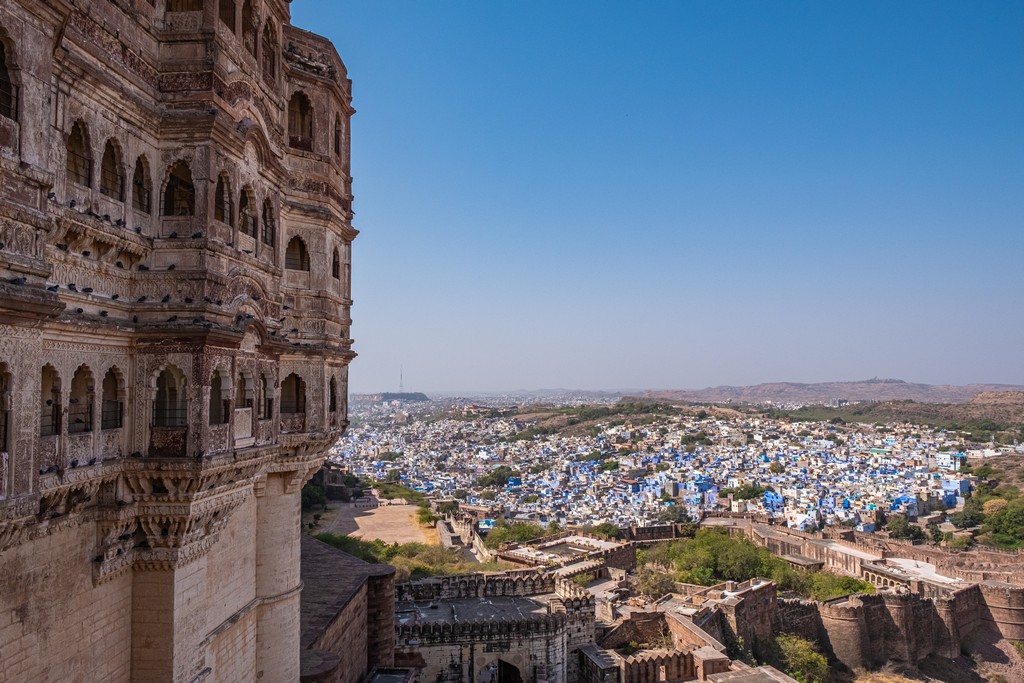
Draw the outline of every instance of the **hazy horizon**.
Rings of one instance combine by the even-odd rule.
[[[857,383],[876,381],[896,381],[914,384],[937,386],[1000,386],[1018,388],[1024,388],[1024,384],[996,382],[933,383],[893,378],[867,378],[858,380],[852,379],[825,380],[818,382],[804,382],[785,380],[772,380],[750,384],[716,384],[701,386],[674,387],[660,386],[616,388],[594,388],[572,387],[525,387],[490,389],[430,389],[404,385],[402,391],[408,393],[419,393],[449,396],[571,392],[626,394],[650,391],[699,391],[709,389],[732,387],[737,388],[770,384],[794,384],[803,385]],[[400,388],[396,387],[367,390],[351,390],[355,394],[371,395],[385,393],[398,393]]]
[[[294,22],[333,39],[354,80],[353,159],[356,223],[353,263],[353,392],[396,390],[401,366],[406,388],[469,392],[519,386],[698,388],[774,381],[817,382],[842,377],[895,377],[932,384],[1023,383],[1024,116],[1024,3],[618,3],[603,1],[436,2],[307,1],[292,4]]]

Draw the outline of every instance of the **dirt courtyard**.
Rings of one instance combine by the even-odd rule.
[[[374,508],[356,507],[351,504],[332,504],[333,517],[323,531],[348,535],[366,540],[379,539],[388,543],[405,543],[412,542],[437,544],[436,533],[426,534],[417,520],[417,505],[382,505]]]

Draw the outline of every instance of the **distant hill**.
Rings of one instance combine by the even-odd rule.
[[[809,405],[793,410],[772,409],[768,413],[800,420],[818,421],[838,418],[850,422],[882,423],[905,422],[930,425],[938,428],[957,429],[972,433],[979,440],[988,440],[996,431],[999,442],[1012,443],[1024,438],[1024,392],[985,392],[977,395],[967,402],[946,404],[908,401],[894,401],[866,402],[835,408],[818,405]]]
[[[768,383],[749,386],[723,386],[694,390],[665,390],[647,391],[637,396],[642,399],[702,403],[743,403],[754,404],[769,401],[780,403],[825,403],[834,399],[844,399],[850,401],[913,401],[925,403],[967,403],[980,394],[990,392],[1024,392],[1024,386],[991,384],[949,385],[933,385],[907,382],[896,379],[873,379],[864,381],[813,383]]]

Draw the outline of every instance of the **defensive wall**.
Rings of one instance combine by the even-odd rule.
[[[470,574],[432,578],[396,585],[395,594],[400,607],[395,630],[395,663],[402,666],[419,667],[424,680],[443,680],[451,683],[472,682],[513,666],[524,681],[544,680],[548,683],[564,683],[577,680],[579,664],[578,648],[594,640],[595,605],[593,596],[578,585],[549,573],[533,570],[520,570],[497,574]],[[452,601],[471,600],[490,605],[489,599],[529,598],[534,612],[524,614],[521,609],[503,610],[498,607],[481,619],[458,620]],[[433,614],[428,623],[413,617],[402,619],[402,609],[414,616],[420,608]],[[451,608],[451,619],[434,611]]]
[[[749,519],[736,518],[735,523],[725,526],[731,534],[742,534],[778,555],[802,555],[822,562],[827,569],[866,580],[881,588],[903,587],[922,598],[933,598],[939,606],[951,601],[948,607],[935,607],[937,611],[950,610],[958,616],[957,652],[960,637],[967,634],[980,622],[992,623],[1004,639],[1024,640],[1024,572],[1020,571],[1022,557],[1018,554],[989,549],[955,553],[936,548],[893,541],[869,534],[851,531],[825,534],[803,532],[779,526],[766,527]],[[893,558],[905,558],[934,565],[938,573],[967,583],[958,586],[909,576],[894,566],[886,566],[886,561]],[[912,645],[908,651],[920,649]],[[977,590],[971,592],[971,582]]]
[[[709,680],[710,676],[742,668],[741,662],[733,663],[725,653],[724,646],[685,617],[675,612],[658,610],[650,612],[634,612],[621,620],[595,644],[580,648],[580,682],[592,683],[671,683],[694,680]],[[615,651],[630,643],[646,644],[649,649],[628,656]],[[719,615],[717,607],[707,611]],[[784,677],[778,680],[790,680]]]
[[[895,663],[913,667],[930,654],[951,658],[959,657],[962,638],[971,632],[980,622],[980,595],[978,586],[959,591],[951,597],[936,599],[901,591],[885,591],[871,595],[853,595],[825,602],[782,598],[777,601],[778,630],[820,643],[825,651],[849,669],[873,669]]]

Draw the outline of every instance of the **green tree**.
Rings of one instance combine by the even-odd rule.
[[[674,524],[692,522],[692,519],[684,506],[677,504],[665,505],[659,512],[657,518],[658,522],[676,523]]]
[[[1013,548],[1024,546],[1024,499],[1017,498],[1010,501],[1001,509],[986,518],[983,529],[986,534],[991,538],[991,542],[1000,547]]]
[[[617,539],[622,537],[622,530],[617,526],[611,523],[606,522],[589,528],[584,528],[584,531],[599,537],[607,539]]]
[[[807,580],[807,592],[812,599],[820,601],[826,601],[856,593],[863,593],[870,594],[875,592],[874,586],[868,582],[851,577],[838,575],[823,571],[810,574]]]
[[[772,664],[783,670],[790,676],[801,683],[827,683],[830,673],[828,660],[817,650],[812,642],[798,637],[786,634],[781,634],[776,637],[769,647],[766,659]]]
[[[973,497],[967,500],[962,510],[949,515],[949,519],[952,524],[959,529],[963,529],[973,527],[979,525],[986,519],[982,508],[982,504],[977,498]]]
[[[491,487],[502,487],[506,486],[510,478],[518,476],[516,472],[510,467],[506,465],[501,465],[489,473],[480,477],[476,482],[477,486],[484,488]]]
[[[761,497],[768,489],[757,485],[749,484],[744,484],[734,489],[725,489],[721,492],[724,494],[732,493],[734,500],[747,500]]]
[[[546,535],[545,528],[539,525],[519,522],[510,524],[503,520],[499,520],[487,534],[484,540],[485,548],[496,549],[502,544],[508,542],[524,543]]]
[[[450,515],[454,514],[458,511],[459,507],[458,501],[443,501],[437,505],[437,510],[439,514],[446,515]]]
[[[418,520],[421,524],[428,525],[433,525],[441,518],[436,515],[433,512],[427,505],[423,505],[418,508],[417,515]]]
[[[638,570],[634,585],[636,590],[640,593],[654,599],[659,598],[674,591],[674,584],[670,576],[650,566],[645,566]]]
[[[904,516],[900,515],[891,515],[886,525],[886,528],[892,538],[904,540],[912,540],[923,539],[925,536],[924,532],[919,526],[910,524]]]
[[[324,486],[312,481],[305,485],[301,491],[301,505],[304,510],[308,510],[319,505],[321,508],[326,509],[327,500]]]
[[[782,463],[775,461],[777,462],[772,462],[768,469],[770,473],[775,474],[781,474],[785,472],[785,467]]]

